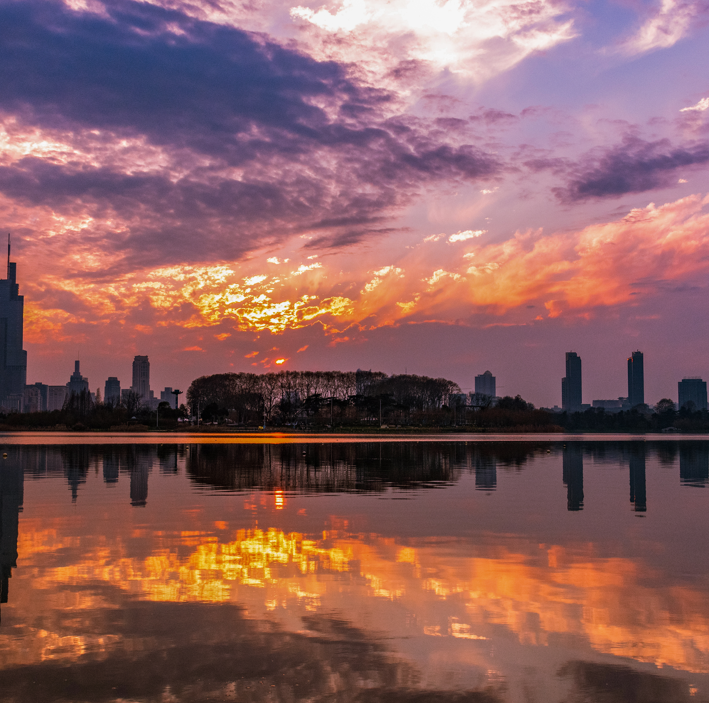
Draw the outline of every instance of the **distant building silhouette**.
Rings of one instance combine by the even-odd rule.
[[[646,486],[646,452],[644,443],[632,447],[629,462],[630,501],[635,512],[645,512],[647,509]]]
[[[496,378],[488,369],[482,374],[475,376],[475,393],[492,397],[496,397]]]
[[[566,375],[562,380],[562,409],[569,411],[579,410],[582,405],[582,374],[581,359],[576,352],[566,352]]]
[[[47,386],[47,411],[60,410],[63,408],[67,395],[67,386]]]
[[[623,404],[623,398],[616,399],[600,399],[592,401],[592,408],[601,408],[609,412],[617,412],[621,411]]]
[[[698,445],[681,443],[679,453],[680,475],[680,484],[695,487],[705,487],[709,481],[709,448],[702,443]]]
[[[567,511],[579,511],[583,509],[584,498],[583,483],[583,446],[579,443],[570,443],[563,449],[563,482],[567,489]]]
[[[27,353],[23,348],[23,328],[24,298],[19,293],[19,286],[16,281],[16,264],[10,261],[10,243],[8,238],[7,278],[0,280],[0,406],[10,410],[21,411],[26,380],[27,362]]]
[[[148,401],[150,397],[150,364],[148,356],[135,356],[132,368],[132,384],[131,389],[145,401]]]
[[[19,517],[23,504],[23,495],[24,473],[20,464],[11,460],[4,460],[0,470],[0,603],[7,603],[9,595],[9,580],[12,574],[12,569],[16,568],[18,555],[17,547],[18,539]]]
[[[46,409],[46,392],[47,386],[40,383],[30,385],[26,385],[23,394],[23,403],[22,408],[23,412],[39,412]]]
[[[695,377],[693,378],[685,378],[678,383],[678,391],[679,407],[681,408],[691,402],[694,406],[695,410],[707,410],[707,385],[701,378]]]
[[[105,381],[104,394],[104,403],[114,405],[114,406],[120,404],[121,398],[121,391],[120,382],[117,377],[110,377]]]
[[[165,387],[165,389],[160,392],[160,402],[168,402],[171,407],[174,402],[173,387]]]
[[[643,353],[639,351],[634,351],[627,361],[628,381],[628,403],[631,408],[645,403],[644,388],[644,360]]]
[[[89,384],[88,379],[82,376],[80,372],[80,361],[76,359],[74,373],[71,375],[70,380],[66,387],[68,395],[80,395],[82,391],[89,392]]]

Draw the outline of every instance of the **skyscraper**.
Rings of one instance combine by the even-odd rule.
[[[639,351],[635,351],[627,361],[628,379],[628,402],[631,408],[645,403],[644,392],[644,362],[643,353]]]
[[[83,392],[89,393],[89,384],[88,379],[82,376],[80,372],[80,361],[76,359],[74,373],[71,375],[69,383],[67,383],[67,395],[79,395]]]
[[[679,407],[681,408],[691,402],[694,406],[695,410],[707,410],[707,384],[700,378],[684,378],[678,385],[678,389]]]
[[[146,402],[151,398],[150,388],[150,365],[148,356],[135,356],[132,368],[132,384],[131,389]]]
[[[496,377],[488,370],[482,374],[475,376],[475,393],[489,396],[494,398],[496,395]]]
[[[576,352],[566,352],[566,376],[562,380],[562,409],[569,411],[580,410],[582,403],[582,374],[581,359]]]
[[[16,281],[16,264],[10,262],[10,241],[8,236],[7,279],[0,280],[0,405],[10,409],[21,410],[24,390],[26,383],[27,353],[23,348],[23,325],[24,297],[19,295],[19,287]]]
[[[110,377],[105,381],[104,394],[104,403],[112,405],[119,405],[121,398],[121,391],[120,382],[117,377]]]

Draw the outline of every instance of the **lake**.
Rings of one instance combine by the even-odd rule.
[[[3,574],[0,613],[0,690],[3,703],[100,702],[210,703],[220,701],[465,702],[668,703],[709,701],[709,440],[670,437],[445,437],[288,437],[37,435],[0,436],[0,560]]]

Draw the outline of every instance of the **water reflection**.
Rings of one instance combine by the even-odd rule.
[[[3,596],[11,573],[14,584],[0,632],[0,690],[7,701],[318,701],[609,701],[706,701],[709,692],[709,569],[703,556],[709,547],[705,492],[687,488],[703,484],[707,445],[697,444],[594,443],[556,444],[420,444],[14,447],[0,470]],[[648,515],[638,522],[627,509],[628,484],[633,511]],[[647,486],[655,498],[647,512]]]
[[[17,567],[18,549],[18,536],[19,514],[22,510],[23,502],[24,473],[21,466],[14,462],[3,461],[3,465],[0,468],[0,604],[8,603],[9,593],[9,580],[12,575],[12,570]]]
[[[583,487],[583,446],[579,444],[571,444],[563,448],[563,480],[564,484],[567,488],[567,509],[570,511],[579,511],[583,509],[583,502],[584,498]]]
[[[703,444],[695,445],[681,446],[679,452],[680,476],[681,482],[685,485],[696,487],[704,487],[709,481],[709,447]]]
[[[630,501],[633,506],[634,511],[639,513],[647,511],[646,478],[646,449],[644,444],[637,444],[632,447],[629,462]]]
[[[488,492],[495,491],[497,484],[497,457],[493,455],[475,456],[475,484],[476,490],[480,490]]]
[[[572,700],[576,703],[688,703],[693,700],[694,689],[686,682],[666,676],[640,672],[627,666],[602,664],[580,661],[569,661],[560,669],[559,676],[563,678],[569,677],[573,683]]]
[[[448,486],[457,483],[463,474],[472,473],[478,490],[490,493],[498,488],[498,471],[520,471],[530,462],[549,454],[562,457],[562,481],[567,490],[567,510],[572,511],[584,510],[584,462],[626,464],[629,469],[630,500],[635,512],[647,511],[646,457],[651,456],[664,466],[678,466],[680,483],[685,486],[702,487],[709,483],[709,442],[676,443],[610,442],[553,444],[528,442],[475,444],[471,443],[396,443],[248,445],[110,445],[16,446],[11,451],[32,476],[65,475],[73,502],[77,500],[91,470],[100,471],[106,484],[116,484],[122,474],[130,478],[130,504],[139,507],[147,505],[149,480],[153,471],[172,476],[183,466],[193,484],[209,489],[241,492],[256,489],[311,493],[350,492],[382,492],[393,486],[399,489],[417,489]]]

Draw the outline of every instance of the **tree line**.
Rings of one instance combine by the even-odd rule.
[[[558,416],[558,424],[568,431],[621,432],[656,432],[669,431],[692,432],[709,432],[709,410],[697,410],[692,401],[678,410],[673,399],[663,398],[652,408],[646,406],[616,413],[608,412],[601,408],[592,408],[583,412],[565,413]]]
[[[456,383],[447,379],[405,374],[390,376],[381,372],[360,371],[354,372],[309,372],[287,371],[266,374],[238,373],[216,374],[195,379],[187,392],[187,401],[193,415],[199,414],[203,421],[234,424],[240,426],[286,426],[316,429],[328,427],[352,428],[363,427],[438,427],[512,431],[549,431],[560,430],[552,415],[533,406],[518,396],[501,398],[495,406],[472,408],[466,405],[466,397]]]
[[[187,392],[187,402],[193,414],[207,421],[229,420],[238,425],[268,424],[287,425],[373,423],[385,414],[401,420],[405,417],[435,413],[446,407],[452,394],[460,393],[460,386],[447,379],[405,374],[389,376],[381,372],[363,371],[351,372],[329,371],[283,371],[274,373],[229,373],[204,376],[193,381]],[[333,423],[326,423],[328,417]]]

